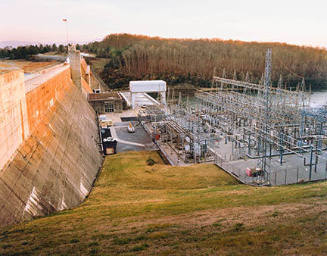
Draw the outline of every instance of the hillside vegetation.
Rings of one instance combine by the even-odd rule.
[[[327,85],[327,51],[323,49],[290,45],[283,43],[268,43],[248,42],[214,39],[167,39],[126,34],[110,34],[103,41],[91,43],[82,47],[83,50],[96,53],[98,57],[109,58],[101,74],[104,81],[113,88],[119,88],[127,84],[130,80],[141,79],[163,79],[173,84],[186,82],[201,86],[210,86],[213,73],[220,76],[224,73],[229,78],[245,79],[247,73],[250,80],[257,83],[261,78],[264,68],[264,59],[267,48],[272,48],[273,54],[273,84],[277,84],[280,75],[282,75],[286,86],[295,88],[304,76],[307,86],[320,87]]]
[[[60,54],[61,54],[67,51],[64,45],[61,45],[57,46],[56,44],[50,45],[44,45],[40,44],[40,45],[19,46],[15,48],[8,47],[2,48],[0,48],[0,58],[15,59],[24,59],[28,60],[33,59],[33,56],[37,54],[47,54],[45,53]]]
[[[0,233],[0,255],[320,255],[327,254],[327,202],[326,197],[327,183],[302,184],[280,187],[252,187],[240,184],[230,176],[213,165],[204,164],[187,167],[175,167],[164,165],[157,152],[128,152],[107,157],[100,175],[88,199],[79,207],[21,224],[2,229]],[[148,165],[150,158],[155,161],[155,165]]]

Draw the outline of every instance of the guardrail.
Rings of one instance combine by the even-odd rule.
[[[25,94],[33,90],[41,85],[50,79],[64,71],[69,68],[69,65],[60,64],[55,66],[54,66],[44,70],[40,71],[37,76],[34,76],[29,79],[25,80]]]

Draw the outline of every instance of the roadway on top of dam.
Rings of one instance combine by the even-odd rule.
[[[69,65],[66,65],[62,63],[57,65],[47,68],[37,73],[34,73],[30,75],[24,77],[25,83],[25,93],[27,93],[31,91],[44,83],[53,77],[60,73],[69,68]]]

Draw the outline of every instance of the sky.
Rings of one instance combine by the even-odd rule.
[[[102,39],[107,35],[113,33],[126,33],[175,38],[216,38],[248,41],[273,42],[285,42],[293,44],[323,47],[327,47],[327,0],[312,0],[308,1],[300,0],[222,0],[102,0],[0,0],[0,41],[19,41],[43,43],[66,43],[66,29],[62,18],[67,18],[68,42],[81,43]]]

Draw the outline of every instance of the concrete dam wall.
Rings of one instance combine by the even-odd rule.
[[[12,224],[61,210],[74,207],[81,203],[88,194],[90,190],[102,163],[102,156],[99,152],[98,141],[98,130],[95,112],[88,103],[80,87],[75,85],[71,78],[71,71],[69,65],[60,67],[56,70],[44,75],[25,82],[25,99],[22,93],[23,72],[16,70],[0,73],[0,96],[10,83],[11,90],[17,90],[16,94],[6,94],[7,100],[4,96],[0,98],[0,105],[6,101],[6,109],[1,109],[0,127],[11,127],[1,134],[1,139],[8,138],[6,143],[0,145],[1,152],[14,148],[14,152],[0,155],[0,205],[0,226]]]
[[[29,134],[29,130],[27,116],[26,102],[25,98],[24,75],[21,70],[13,70],[10,72],[0,73],[0,170],[3,168],[16,150],[23,142]]]

